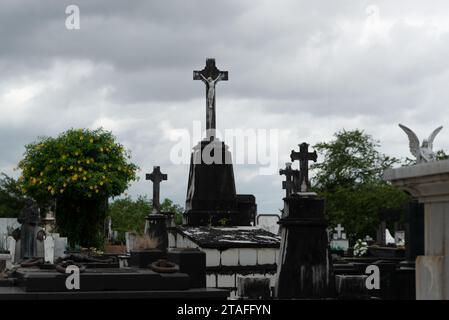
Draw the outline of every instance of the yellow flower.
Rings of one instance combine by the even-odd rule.
[[[80,164],[81,162],[82,161],[78,160],[77,163]]]
[[[47,190],[48,188],[49,192],[52,188],[52,186],[48,186]]]
[[[80,154],[77,152],[75,152],[75,156],[78,156]]]
[[[72,170],[73,168],[73,166],[69,166],[71,167],[68,169]]]
[[[82,167],[79,167],[78,170],[79,172],[83,171]]]
[[[94,188],[91,186],[88,188],[92,190]]]
[[[68,185],[65,183],[64,182],[63,187],[66,187]]]
[[[103,184],[102,180],[100,183],[101,187]]]
[[[41,171],[40,176],[43,176],[43,172],[42,173]]]
[[[103,165],[103,169],[106,170],[107,168],[106,164],[104,167]]]
[[[98,193],[99,191],[100,190],[96,189],[95,192]]]
[[[88,179],[85,177],[83,177],[83,180],[86,181]]]
[[[61,195],[64,191],[64,189],[60,189],[60,190]]]
[[[50,163],[53,163],[53,160],[50,160]]]
[[[83,140],[84,138],[85,137],[81,136],[80,135],[79,140]]]
[[[61,165],[60,170],[60,171],[64,171],[62,170],[64,169]]]
[[[31,171],[34,171],[34,167],[31,167]]]
[[[92,142],[93,144],[93,139],[92,138],[89,140],[91,144]]]
[[[89,164],[91,162],[88,160],[86,160],[86,164]]]
[[[100,151],[101,152],[103,152],[103,148],[101,146]]]

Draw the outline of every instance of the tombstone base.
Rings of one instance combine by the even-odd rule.
[[[315,299],[335,297],[335,283],[328,243],[328,237],[326,232],[327,222],[324,216],[324,201],[310,194],[304,197],[294,194],[285,198],[284,217],[278,222],[281,227],[281,246],[278,261],[278,277],[276,285],[276,296],[281,299]]]
[[[255,209],[255,198],[246,196],[237,196],[236,192],[232,160],[231,154],[224,142],[212,137],[211,140],[204,140],[194,147],[191,158],[189,177],[186,201],[185,223],[190,226],[223,225],[250,225],[251,215]]]

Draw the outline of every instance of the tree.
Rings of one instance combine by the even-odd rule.
[[[10,218],[18,217],[25,203],[25,197],[21,189],[19,182],[13,178],[8,176],[4,173],[1,173],[0,182],[0,217],[12,217]]]
[[[146,196],[138,196],[136,200],[131,199],[131,197],[127,197],[122,199],[118,199],[111,203],[108,210],[108,217],[110,217],[112,222],[112,229],[118,232],[120,241],[124,240],[125,232],[134,232],[141,235],[143,233],[147,215],[152,212],[152,207],[151,202]],[[175,213],[175,221],[178,225],[181,223],[183,210],[181,206],[174,204],[170,199],[165,199],[161,204],[161,212],[170,212]]]
[[[130,154],[123,146],[115,141],[115,137],[111,133],[100,128],[96,130],[80,129],[72,129],[60,134],[57,138],[43,137],[26,146],[24,157],[19,163],[18,167],[22,170],[22,175],[19,179],[24,193],[30,196],[40,203],[56,200],[56,218],[58,230],[67,236],[71,245],[92,246],[100,246],[103,238],[103,225],[107,207],[108,198],[119,195],[126,190],[130,182],[136,179],[137,166],[129,162]]]
[[[401,210],[408,198],[405,193],[397,189],[382,179],[383,171],[400,161],[380,153],[377,149],[380,144],[370,136],[359,130],[349,131],[341,130],[334,135],[335,139],[329,142],[320,142],[313,147],[324,158],[322,162],[311,165],[316,174],[312,180],[314,188],[326,201],[326,212],[333,227],[339,223],[344,225],[351,240],[364,237],[366,235],[375,236],[376,230],[379,223],[379,212],[384,209],[396,209]]]

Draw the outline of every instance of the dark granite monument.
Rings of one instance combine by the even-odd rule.
[[[168,242],[167,223],[168,215],[161,213],[160,204],[160,182],[167,180],[167,174],[161,173],[159,166],[155,166],[152,173],[146,175],[146,179],[153,181],[153,190],[152,209],[152,213],[147,216],[147,229],[145,233],[152,239],[158,242],[157,243],[156,249],[166,251],[168,247]]]
[[[295,192],[284,198],[284,214],[279,222],[281,230],[281,244],[278,262],[277,282],[275,292],[276,297],[282,299],[316,299],[334,297],[335,284],[330,255],[327,232],[327,221],[324,215],[324,200],[318,198],[314,192],[307,192],[308,183],[308,161],[312,160],[316,161],[316,153],[308,153],[308,144],[300,144],[300,153],[292,151],[291,159],[300,161],[300,178],[296,186],[301,192]]]
[[[198,143],[194,148],[191,157],[190,168],[186,199],[185,221],[187,225],[195,226],[218,225],[250,225],[251,221],[255,216],[254,211],[256,207],[254,197],[238,197],[236,191],[231,154],[224,142],[216,138],[216,82],[228,80],[228,72],[219,70],[215,65],[215,59],[207,59],[205,69],[193,72],[193,80],[201,80],[205,83],[206,89],[206,138]]]
[[[13,232],[13,236],[16,241],[20,241],[20,253],[18,254],[19,260],[29,259],[37,257],[37,251],[38,241],[42,242],[44,239],[44,231],[39,227],[40,219],[39,209],[36,203],[31,199],[27,199],[25,205],[20,214],[18,218],[18,222],[21,223],[21,227],[17,229]]]

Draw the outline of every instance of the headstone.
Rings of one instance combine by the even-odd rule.
[[[59,234],[52,234],[52,236],[54,240],[54,253],[53,257],[55,261],[57,258],[65,256],[65,253],[67,249],[68,243],[68,239],[65,237],[60,237]]]
[[[349,247],[349,241],[346,237],[346,233],[342,232],[344,229],[339,223],[334,229],[336,232],[332,234],[332,238],[330,242],[330,246],[331,250],[342,251],[347,252]]]
[[[237,196],[236,192],[231,153],[225,143],[216,138],[216,85],[218,81],[228,80],[228,72],[219,70],[215,64],[215,59],[207,59],[205,69],[193,72],[193,80],[202,80],[206,86],[206,124],[207,134],[205,139],[201,141],[194,147],[191,157],[184,218],[187,225],[193,226],[222,225],[224,221],[227,226],[238,225],[251,225],[253,210],[248,207],[255,208],[255,203],[248,203]]]
[[[296,189],[300,190],[300,192],[306,192],[310,185],[308,174],[308,162],[311,161],[317,162],[317,155],[316,151],[312,152],[308,151],[309,144],[305,143],[299,144],[300,151],[296,153],[293,149],[290,154],[291,161],[299,160],[300,166],[300,172],[299,181],[296,182]]]
[[[47,235],[44,241],[44,253],[45,251],[44,258],[45,262],[52,263],[54,262],[55,246],[55,242],[53,236],[49,235]]]
[[[282,188],[286,190],[286,197],[290,196],[293,192],[297,192],[296,185],[296,181],[298,181],[300,174],[299,170],[295,170],[291,168],[292,163],[287,162],[285,165],[285,169],[280,169],[279,172],[280,175],[285,175],[286,179],[286,180],[282,182]]]
[[[275,292],[276,297],[282,299],[317,299],[335,296],[335,284],[328,241],[327,224],[324,213],[324,200],[318,198],[314,192],[307,192],[308,176],[308,168],[304,168],[304,164],[302,163],[301,182],[301,192],[289,196],[284,198],[284,215],[279,222],[281,229],[281,246],[278,258],[278,268]],[[317,159],[307,152],[306,144],[302,144],[301,153],[297,156],[292,152],[294,159],[298,159],[307,166],[307,161]]]
[[[21,223],[21,227],[13,232],[14,239],[18,240],[16,246],[20,245],[19,249],[16,247],[15,253],[17,261],[27,259],[38,257],[43,257],[44,252],[43,248],[44,232],[38,225],[40,221],[39,209],[34,201],[30,199],[27,199],[25,205],[18,218],[18,222]]]
[[[163,174],[160,170],[160,166],[154,166],[153,168],[153,172],[149,174],[146,174],[146,180],[151,180],[153,183],[153,192],[152,205],[153,209],[152,213],[156,214],[160,214],[160,183],[163,181],[167,180],[167,174]]]
[[[132,232],[126,232],[125,234],[125,238],[126,250],[128,253],[132,250],[134,250],[135,246],[136,234]]]
[[[145,233],[152,239],[158,242],[157,243],[156,249],[166,251],[168,247],[167,219],[167,215],[161,214],[160,207],[160,202],[159,198],[160,192],[160,182],[167,180],[167,174],[161,173],[159,166],[155,166],[152,173],[146,175],[146,179],[153,181],[153,209],[152,213],[147,216],[147,229]]]
[[[173,262],[179,266],[180,272],[188,274],[190,278],[190,287],[197,288],[206,287],[206,253],[196,248],[176,248],[171,250],[167,254],[167,259]]]

